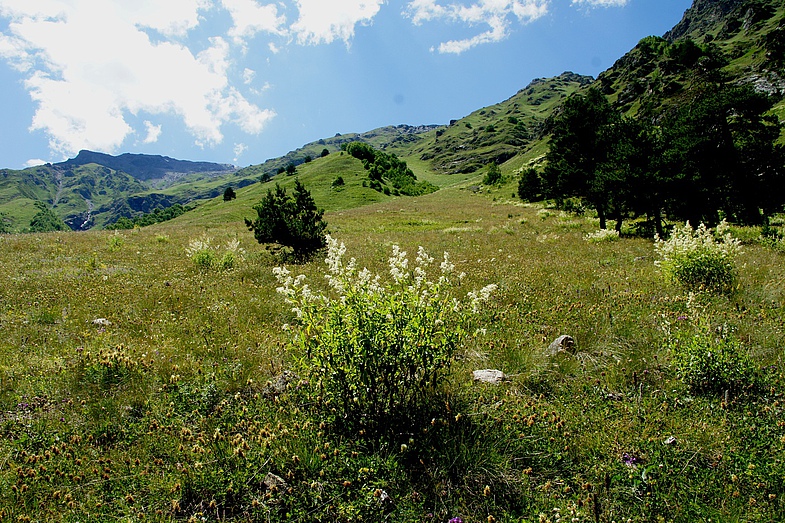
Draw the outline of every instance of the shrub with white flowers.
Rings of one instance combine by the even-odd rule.
[[[302,372],[309,376],[325,412],[334,412],[338,423],[363,426],[371,430],[383,430],[427,407],[447,375],[455,354],[467,336],[469,319],[491,295],[497,285],[489,285],[476,292],[469,292],[463,301],[455,296],[454,287],[465,275],[456,275],[447,252],[439,265],[440,273],[437,279],[429,279],[427,271],[435,262],[421,246],[412,267],[405,251],[394,245],[389,262],[389,282],[365,269],[358,270],[355,259],[344,260],[346,246],[327,235],[326,279],[330,289],[325,293],[313,290],[302,275],[294,277],[285,267],[276,267],[273,271],[281,286],[277,289],[292,307],[297,322],[293,344]]]
[[[211,244],[212,239],[206,236],[199,239],[192,239],[186,249],[186,254],[193,262],[198,269],[205,272],[211,270],[227,271],[233,269],[239,261],[243,260],[245,251],[241,248],[238,240],[234,239],[228,242],[222,249]]]
[[[701,223],[697,229],[693,229],[688,221],[683,227],[675,226],[669,239],[663,240],[658,237],[655,238],[655,250],[660,259],[655,262],[667,277],[693,290],[703,289],[718,292],[728,292],[733,289],[736,279],[735,257],[741,249],[739,240],[732,237],[727,223],[723,220],[713,232]]]
[[[587,234],[584,238],[587,241],[591,243],[600,243],[617,241],[619,238],[619,232],[614,229],[600,229],[592,233]]]

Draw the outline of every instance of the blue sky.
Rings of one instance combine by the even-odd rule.
[[[661,35],[679,21],[691,0],[277,0],[0,0],[0,167],[18,168],[46,161],[58,162],[86,149],[115,154],[127,152],[167,155],[179,159],[214,161],[244,166],[282,155],[306,143],[340,133],[363,132],[388,124],[441,124],[510,97],[535,78],[555,76],[566,70],[596,76],[647,35]]]

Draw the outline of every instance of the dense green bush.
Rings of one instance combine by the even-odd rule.
[[[54,211],[45,204],[41,202],[35,202],[35,205],[38,211],[31,220],[29,228],[30,232],[67,231],[71,229],[54,213]]]
[[[320,397],[324,413],[335,412],[335,423],[361,426],[371,432],[380,432],[410,421],[420,412],[426,411],[449,371],[453,358],[466,336],[470,316],[497,286],[490,284],[477,293],[470,292],[463,303],[456,297],[453,288],[463,276],[453,274],[454,267],[446,252],[440,266],[441,275],[435,281],[428,278],[427,270],[434,261],[421,246],[412,268],[405,252],[394,246],[389,262],[390,282],[383,282],[380,276],[374,276],[366,269],[358,270],[354,259],[344,262],[345,246],[328,236],[327,279],[332,291],[324,294],[314,291],[305,281],[305,276],[294,277],[286,268],[278,267],[274,272],[281,286],[277,289],[293,307],[298,325],[294,341],[301,372],[309,376],[315,396]]]
[[[325,246],[325,231],[328,224],[322,219],[324,210],[318,210],[310,193],[297,179],[291,196],[287,194],[286,190],[277,185],[275,191],[270,190],[261,202],[254,207],[258,217],[254,220],[245,219],[245,224],[254,234],[255,239],[260,243],[275,243],[291,249],[293,261],[304,261]]]
[[[501,171],[498,165],[493,161],[489,166],[487,171],[483,179],[483,184],[488,185],[497,185],[501,183],[503,179]]]
[[[734,338],[732,331],[727,324],[714,328],[708,319],[699,316],[695,321],[694,329],[684,329],[669,337],[668,341],[679,378],[695,393],[720,394],[726,391],[733,393],[757,391],[764,387],[765,379],[760,370],[738,339]]]
[[[693,290],[703,289],[715,292],[728,292],[733,290],[736,280],[735,257],[740,250],[740,242],[731,236],[727,223],[722,221],[713,232],[702,224],[694,230],[688,222],[682,227],[675,226],[670,237],[667,241],[657,237],[655,241],[655,249],[660,259],[655,262],[662,270],[667,277]]]

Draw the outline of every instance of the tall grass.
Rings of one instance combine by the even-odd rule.
[[[566,228],[561,217],[456,188],[417,198],[397,199],[327,214],[331,231],[370,272],[385,272],[392,244],[409,251],[449,252],[466,291],[498,283],[492,307],[482,309],[476,319],[485,333],[456,354],[432,421],[381,445],[358,434],[335,431],[319,417],[319,401],[306,394],[302,376],[273,380],[292,367],[284,325],[294,321],[290,308],[275,291],[274,258],[242,227],[242,211],[226,213],[217,221],[186,218],[124,233],[121,243],[105,232],[3,236],[0,258],[0,521],[194,520],[199,521],[491,521],[778,521],[785,518],[785,479],[781,349],[785,344],[785,264],[780,252],[750,244],[737,256],[736,292],[700,297],[710,324],[733,328],[735,344],[766,378],[767,389],[695,393],[680,377],[665,327],[687,329],[688,297],[683,288],[661,279],[653,243],[639,238],[595,243],[583,239],[597,229],[596,222],[576,217]],[[184,254],[191,240],[206,235],[218,246],[238,239],[245,254],[230,271],[202,271]],[[498,386],[471,383],[472,369],[502,369],[511,381]],[[548,343],[563,333],[576,339],[575,352],[548,356]],[[323,261],[298,267],[312,282],[321,279]]]

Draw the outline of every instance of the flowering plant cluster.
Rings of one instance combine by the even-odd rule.
[[[587,242],[594,243],[611,242],[619,240],[619,232],[613,229],[600,229],[592,233],[587,234],[584,238]]]
[[[186,249],[186,254],[193,262],[198,269],[205,272],[211,270],[227,271],[233,269],[238,262],[244,259],[245,251],[239,246],[240,244],[237,239],[230,240],[222,249],[211,244],[212,239],[206,236],[199,239],[192,239]]]
[[[660,259],[654,263],[662,269],[666,276],[690,289],[705,289],[718,292],[727,292],[732,290],[736,279],[735,258],[741,249],[739,240],[732,237],[727,223],[723,220],[713,232],[701,223],[697,229],[692,228],[688,221],[683,227],[675,226],[670,238],[666,240],[655,237],[655,250]]]
[[[453,293],[454,286],[465,276],[453,274],[455,268],[446,252],[439,265],[440,276],[431,280],[426,272],[435,260],[420,246],[413,267],[405,252],[395,245],[389,260],[389,282],[365,269],[358,270],[355,259],[344,260],[346,246],[327,236],[327,270],[325,277],[331,290],[325,293],[315,291],[307,284],[303,275],[294,277],[284,266],[273,269],[280,285],[277,290],[293,308],[298,326],[294,339],[303,372],[309,375],[327,411],[334,411],[342,421],[381,429],[426,407],[448,372],[455,353],[467,335],[467,324],[472,313],[478,311],[482,303],[488,300],[497,285],[489,285],[476,292],[470,292],[462,302]]]

